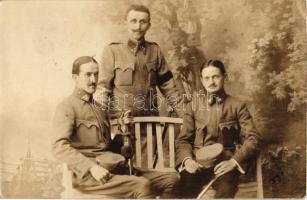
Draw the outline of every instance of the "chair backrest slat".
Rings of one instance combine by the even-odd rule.
[[[164,160],[163,151],[162,134],[161,125],[160,123],[156,123],[156,134],[157,146],[158,158],[157,169],[163,169],[164,167]]]
[[[175,136],[174,133],[175,129],[174,128],[174,124],[170,124],[168,125],[169,127],[168,126],[169,134],[169,157],[170,167],[173,168],[175,167],[175,149],[174,140]]]
[[[148,123],[146,124],[147,130],[147,154],[148,164],[148,168],[153,168],[153,142],[152,127],[152,123]]]
[[[136,166],[138,167],[142,167],[141,152],[141,132],[140,123],[138,122],[139,123],[135,123],[135,133],[136,141],[135,143],[136,147],[135,145],[136,155],[135,153],[136,157]]]

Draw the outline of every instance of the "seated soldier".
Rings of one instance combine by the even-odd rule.
[[[98,65],[95,59],[88,56],[84,56],[76,59],[73,64],[72,75],[75,82],[75,90],[70,96],[66,98],[58,105],[54,119],[53,127],[54,129],[52,137],[53,141],[52,151],[55,157],[62,162],[67,164],[73,173],[73,184],[75,188],[85,193],[100,195],[104,195],[121,198],[154,198],[150,181],[142,177],[131,176],[127,175],[118,175],[114,169],[106,161],[121,160],[121,155],[113,153],[108,151],[111,141],[109,125],[106,114],[100,110],[92,96],[95,91],[98,77]],[[99,163],[96,157],[102,157]],[[113,170],[111,175],[110,170]]]
[[[189,103],[184,117],[183,127],[176,141],[176,166],[180,173],[181,177],[181,185],[184,189],[185,193],[189,192],[188,196],[195,198],[203,186],[213,178],[217,178],[212,186],[216,191],[215,198],[233,198],[238,190],[238,186],[240,173],[245,173],[247,165],[251,159],[255,159],[258,152],[261,138],[256,129],[253,123],[252,118],[247,108],[246,104],[225,93],[224,88],[224,82],[227,76],[223,62],[216,60],[211,60],[201,67],[201,81],[205,89],[205,93],[200,95],[194,95],[192,102]],[[211,148],[212,144],[216,145],[217,149]],[[215,157],[208,158],[216,153]],[[212,150],[218,152],[209,152]],[[213,159],[215,161],[207,162]]]

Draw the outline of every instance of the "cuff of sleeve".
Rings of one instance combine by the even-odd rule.
[[[181,163],[179,168],[178,169],[179,172],[181,172],[185,169],[185,165],[184,164],[186,160],[191,159],[193,158],[190,157],[185,157]]]
[[[232,158],[231,161],[232,159],[235,163],[239,172],[242,174],[243,174],[247,173],[245,171],[236,160]]]
[[[83,163],[77,166],[72,168],[72,169],[76,174],[79,179],[81,179],[87,174],[89,170],[92,166],[96,165],[96,163],[89,159],[85,162],[81,162]]]

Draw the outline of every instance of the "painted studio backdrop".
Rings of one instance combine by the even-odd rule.
[[[103,48],[110,43],[122,40],[125,32],[124,13],[129,3],[140,3],[149,7],[152,13],[152,25],[145,39],[159,43],[177,82],[181,89],[183,79],[189,84],[192,90],[200,90],[199,71],[200,64],[208,59],[217,58],[223,61],[229,74],[226,90],[231,94],[248,102],[257,128],[265,138],[262,165],[264,181],[264,197],[304,197],[306,188],[305,145],[305,110],[307,49],[306,44],[306,4],[304,0],[157,0],[120,1],[105,0],[103,1],[0,1],[0,97],[1,101],[0,120],[0,167],[1,192],[4,197],[59,197],[61,192],[60,173],[50,153],[50,123],[58,103],[72,92],[74,85],[71,76],[72,60],[82,55],[94,56],[99,62]]]

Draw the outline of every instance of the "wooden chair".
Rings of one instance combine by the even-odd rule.
[[[183,121],[181,118],[161,117],[134,117],[133,120],[136,142],[135,140],[135,153],[136,163],[135,167],[139,167],[139,168],[143,167],[144,162],[142,162],[142,150],[141,145],[142,147],[141,141],[142,141],[141,137],[142,133],[146,130],[147,160],[147,168],[151,170],[164,171],[164,172],[171,171],[175,171],[175,126],[177,125],[182,126]],[[163,149],[163,132],[164,128],[169,132],[165,136],[168,141],[168,146],[167,144],[168,149]],[[154,149],[157,148],[157,164],[158,165],[154,166],[154,160],[155,154]],[[115,128],[118,124],[116,120],[111,121],[111,126]],[[165,163],[165,158],[168,157],[170,162]],[[156,147],[154,147],[154,137],[156,137]],[[169,152],[169,156],[163,155],[167,151]],[[147,129],[142,130],[143,126]]]
[[[261,160],[261,156],[260,154],[257,158],[256,163],[256,174],[255,181],[244,183],[239,184],[239,190],[236,195],[236,198],[251,198],[255,197],[261,199],[263,199],[264,198],[263,193],[263,184],[262,173]]]
[[[133,122],[136,140],[135,145],[135,159],[136,167],[143,167],[144,162],[142,162],[142,153],[147,153],[147,165],[149,169],[160,171],[169,172],[175,171],[175,127],[178,126],[181,128],[183,120],[179,118],[161,117],[133,117]],[[257,160],[257,177],[255,181],[246,183],[239,184],[239,190],[238,194],[242,194],[242,198],[250,198],[254,197],[263,198],[262,177],[260,158],[260,156]],[[63,167],[63,185],[66,186],[65,190],[62,197],[65,198],[109,198],[111,197],[100,196],[102,195],[96,196],[83,194],[76,190],[72,186],[72,173],[68,170],[66,164]],[[142,152],[142,148],[141,140],[143,129],[141,129],[146,126],[146,138],[147,152]],[[154,154],[155,156],[154,147],[154,137],[156,137],[157,158],[157,164],[158,165],[154,166]],[[164,137],[168,139],[168,144],[163,146],[163,131],[167,126],[167,133]],[[117,120],[110,121],[111,127],[115,129],[118,124]],[[209,190],[206,197],[210,197],[210,194],[213,194],[213,190]],[[169,161],[165,163],[167,156]],[[163,149],[166,145],[168,149]],[[168,156],[164,153],[168,151]],[[253,191],[253,196],[250,195]]]

